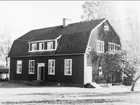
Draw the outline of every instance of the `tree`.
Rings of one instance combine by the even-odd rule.
[[[105,73],[108,73],[110,71],[117,70],[123,73],[132,78],[132,84],[131,91],[134,91],[134,88],[137,81],[140,77],[140,69],[139,71],[140,65],[140,57],[139,57],[134,53],[129,53],[125,51],[114,51],[112,52],[108,52],[104,53],[102,61],[102,68]]]
[[[139,32],[140,28],[139,24],[140,24],[139,16],[138,18],[139,3],[137,2],[119,2],[103,1],[105,2],[97,1],[87,1],[83,4],[82,9],[83,7],[83,13],[82,17],[81,17],[83,21],[90,20],[94,19],[107,18],[115,29],[119,34],[122,40],[126,38],[124,36],[126,35],[130,37],[131,36],[132,41],[129,41],[129,44],[128,44],[123,41],[122,44],[126,49],[131,48],[131,52],[121,53],[120,52],[120,57],[128,58],[121,61],[128,61],[123,63],[121,68],[119,65],[117,67],[126,72],[127,71],[128,73],[128,70],[133,77],[132,90],[134,90],[135,85],[136,81],[140,78],[139,75],[140,75],[138,66],[139,64],[135,61],[139,61],[138,59],[140,55],[139,56],[140,49],[139,42],[140,44]],[[132,58],[129,58],[128,54],[132,56]],[[112,67],[110,68],[115,68],[113,67],[117,65],[112,65]],[[112,59],[114,58],[110,58],[110,62]],[[105,56],[109,56],[111,55],[107,55]],[[132,65],[133,63],[133,67]],[[123,68],[124,65],[124,69]],[[113,69],[109,69],[111,70]],[[120,17],[122,18],[119,18]],[[135,62],[137,63],[134,63]]]
[[[10,50],[12,43],[11,37],[10,36],[10,32],[11,32],[10,28],[6,27],[5,27],[1,33],[0,36],[1,41],[0,42],[0,60],[4,62],[5,62],[5,67],[8,68],[8,54]]]
[[[82,5],[83,11],[83,15],[80,17],[84,20],[89,20],[99,18],[98,13],[97,15],[99,8],[100,2],[98,1],[91,1],[93,2],[89,1],[87,1]]]

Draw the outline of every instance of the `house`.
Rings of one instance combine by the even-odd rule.
[[[109,50],[118,50],[121,46],[120,39],[119,37],[113,28],[110,24],[107,19],[100,19],[70,24],[66,25],[66,19],[63,19],[63,25],[52,27],[40,29],[38,29],[30,31],[24,35],[15,40],[12,46],[9,54],[10,60],[10,80],[28,81],[37,80],[43,80],[47,82],[48,83],[62,83],[73,84],[84,85],[84,84],[92,82],[94,77],[93,77],[92,73],[96,70],[99,64],[97,62],[96,67],[96,68],[92,65],[91,60],[89,56],[92,51],[96,52],[99,54],[103,53]]]

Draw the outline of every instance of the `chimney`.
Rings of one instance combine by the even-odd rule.
[[[71,20],[67,18],[63,18],[63,27],[65,27],[69,24]]]

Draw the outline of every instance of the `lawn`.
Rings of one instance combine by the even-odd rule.
[[[48,86],[43,87],[27,86],[15,83],[3,82],[1,83],[0,84],[0,105],[53,105],[98,105],[140,105],[140,86],[137,85],[136,90],[137,91],[131,92],[130,91],[130,87],[128,86],[123,86],[121,85],[117,86],[113,86],[97,88],[88,88],[68,87],[46,87]]]

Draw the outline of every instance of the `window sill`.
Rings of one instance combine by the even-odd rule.
[[[17,73],[15,74],[19,74],[19,75],[23,73]]]

